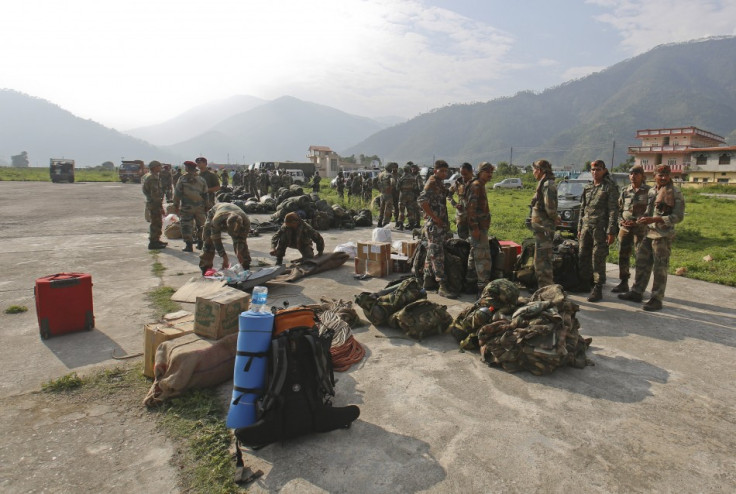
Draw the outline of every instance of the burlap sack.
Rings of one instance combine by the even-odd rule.
[[[179,222],[174,222],[166,227],[164,231],[164,235],[169,239],[182,239],[181,226]]]
[[[196,335],[189,335],[160,344],[156,352],[154,368],[154,381],[143,403],[147,406],[155,406],[160,405],[166,400],[179,395],[187,389],[194,388],[204,388],[216,386],[233,378],[234,365],[236,353],[238,333],[234,333],[216,341],[203,339]]]

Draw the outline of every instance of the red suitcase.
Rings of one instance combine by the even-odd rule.
[[[42,339],[75,331],[90,330],[94,327],[94,320],[91,275],[82,273],[60,273],[36,279],[35,291],[36,308],[40,332]]]

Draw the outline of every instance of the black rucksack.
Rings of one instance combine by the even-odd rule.
[[[553,272],[554,282],[561,285],[566,291],[573,291],[577,290],[579,283],[579,259],[578,255],[579,245],[577,240],[570,239],[566,239],[554,247],[553,260]]]
[[[332,337],[331,333],[320,336],[316,328],[296,327],[281,333],[273,338],[269,356],[268,373],[264,395],[257,400],[257,419],[255,423],[235,430],[235,435],[240,443],[253,448],[258,448],[277,441],[288,439],[313,432],[326,432],[341,428],[347,428],[360,414],[358,406],[333,407],[330,398],[334,396],[334,380],[330,352]]]

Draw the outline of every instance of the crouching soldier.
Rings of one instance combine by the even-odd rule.
[[[300,251],[304,259],[314,258],[313,241],[316,245],[318,256],[323,254],[324,248],[324,241],[321,235],[309,225],[304,222],[294,211],[286,215],[282,227],[273,236],[271,242],[272,249],[270,255],[275,256],[277,265],[281,265],[287,248],[294,248]]]
[[[222,242],[222,233],[226,232],[231,236],[235,253],[240,264],[246,270],[250,268],[251,259],[247,242],[247,238],[250,231],[250,222],[248,216],[236,205],[229,203],[216,203],[208,213],[203,230],[203,250],[200,256],[199,266],[203,274],[213,266],[215,251],[222,259],[222,269],[230,266],[228,257]]]

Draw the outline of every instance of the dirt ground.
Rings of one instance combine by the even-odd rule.
[[[359,404],[362,414],[351,428],[270,446],[246,455],[246,463],[266,474],[249,488],[253,492],[674,492],[734,492],[736,488],[736,411],[736,371],[733,366],[736,343],[736,289],[670,276],[664,311],[652,314],[616,299],[609,289],[616,283],[616,267],[611,265],[603,302],[592,305],[576,294],[571,297],[580,305],[581,334],[594,340],[588,356],[596,365],[585,369],[561,369],[549,376],[536,377],[526,373],[508,374],[483,364],[475,352],[460,353],[450,336],[416,342],[392,338],[398,332],[366,325],[354,333],[367,350],[365,361],[338,376],[337,404]],[[156,429],[139,396],[110,396],[106,399],[64,398],[38,392],[42,383],[74,371],[83,374],[120,364],[112,356],[135,355],[143,350],[143,325],[154,318],[144,293],[162,284],[177,288],[198,272],[196,255],[182,253],[176,242],[155,258],[167,268],[162,278],[152,273],[140,186],[96,183],[65,184],[0,182],[0,265],[0,308],[24,304],[30,311],[16,315],[0,314],[0,417],[0,491],[9,492],[177,492],[177,470],[171,462],[177,447]],[[96,330],[45,340],[39,338],[33,296],[34,279],[58,272],[87,272],[93,276]],[[351,299],[356,293],[381,289],[387,280],[355,280],[348,265],[294,284],[271,287],[270,303],[314,303],[322,296]],[[344,241],[370,238],[370,229],[324,232],[328,251]],[[270,262],[267,236],[250,240],[251,256]],[[454,302],[431,294],[429,299],[445,304],[454,316],[473,299],[468,295]]]

